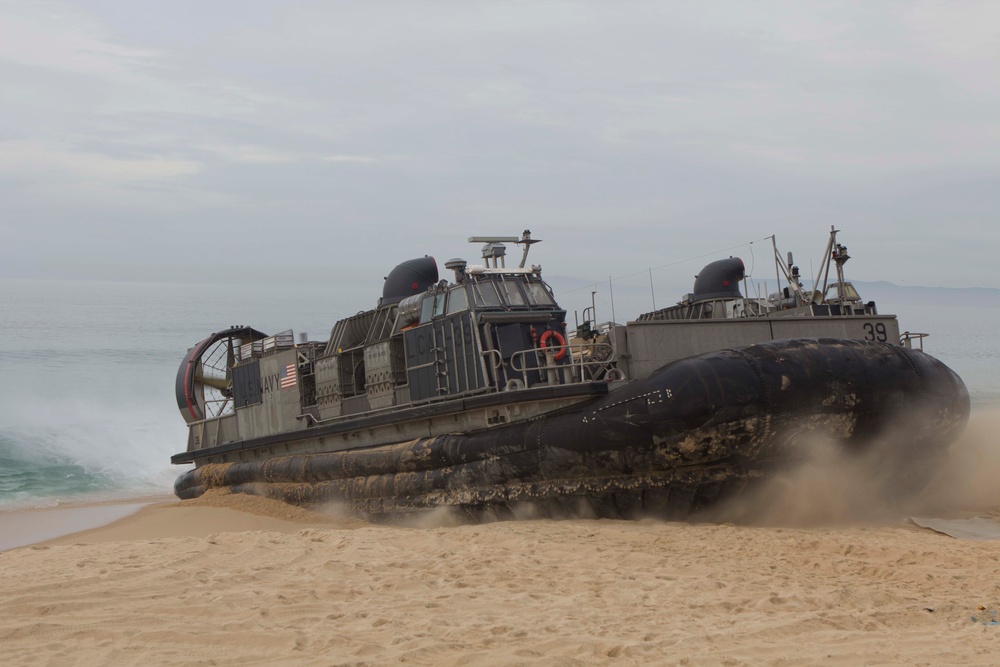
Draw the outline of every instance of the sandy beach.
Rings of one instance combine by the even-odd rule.
[[[575,519],[456,525],[446,513],[431,515],[412,525],[375,525],[328,510],[322,514],[259,498],[218,494],[183,503],[161,498],[108,525],[0,553],[0,639],[6,665],[388,665],[592,665],[615,664],[751,665],[888,665],[997,664],[1000,626],[992,624],[1000,607],[1000,541],[957,539],[881,511],[869,516],[842,516],[828,494],[843,496],[847,487],[818,485],[815,469],[778,484],[766,502],[791,508],[784,516],[772,512],[762,525]],[[995,419],[978,420],[923,500],[925,510],[952,508],[1000,526],[1000,502],[994,482],[1000,467],[994,445]]]
[[[364,665],[657,664],[994,664],[1000,645],[1000,627],[982,624],[1000,605],[997,542],[962,541],[910,525],[814,529],[581,520],[509,522],[474,526],[388,527],[270,507],[266,500],[216,497],[216,504],[168,503],[152,505],[111,526],[0,554],[4,579],[0,601],[0,638],[8,664],[156,665],[208,664]]]

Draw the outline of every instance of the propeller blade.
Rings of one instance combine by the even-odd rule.
[[[196,378],[196,382],[208,387],[210,387],[222,391],[227,390],[231,385],[231,379],[228,377],[223,378],[219,377],[206,377],[199,374]]]
[[[231,378],[232,370],[236,363],[234,347],[234,340],[231,336],[227,341],[227,350],[226,373],[227,380]]]

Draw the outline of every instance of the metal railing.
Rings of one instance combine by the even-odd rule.
[[[484,360],[492,367],[495,389],[508,391],[535,386],[551,386],[592,382],[625,380],[625,375],[616,367],[617,356],[612,345],[606,342],[594,343],[576,343],[547,348],[530,348],[513,353],[507,365],[507,373],[503,374],[503,361],[498,351],[487,351],[483,353]],[[569,357],[568,363],[555,359],[559,351],[565,349]],[[504,387],[499,387],[499,380],[504,374],[508,377]],[[520,377],[511,377],[512,373]]]
[[[908,349],[917,349],[923,352],[923,340],[931,334],[905,331],[901,335],[900,344]],[[914,341],[916,341],[917,347],[914,348]]]

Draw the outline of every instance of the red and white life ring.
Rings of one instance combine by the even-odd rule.
[[[554,330],[546,330],[540,337],[539,342],[542,348],[547,350],[558,347],[558,349],[555,353],[553,359],[558,360],[564,358],[567,352],[566,341],[562,334]],[[556,344],[552,346],[548,345],[548,341],[553,338],[555,339]]]

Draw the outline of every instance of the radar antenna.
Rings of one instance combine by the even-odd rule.
[[[506,252],[505,243],[515,243],[523,246],[523,253],[519,266],[522,270],[526,265],[528,255],[531,245],[542,241],[539,239],[532,239],[530,230],[524,230],[521,237],[511,236],[473,236],[468,239],[468,243],[484,243],[482,254],[488,268],[504,268],[505,264],[504,260]],[[493,262],[492,267],[490,265],[491,258]]]

